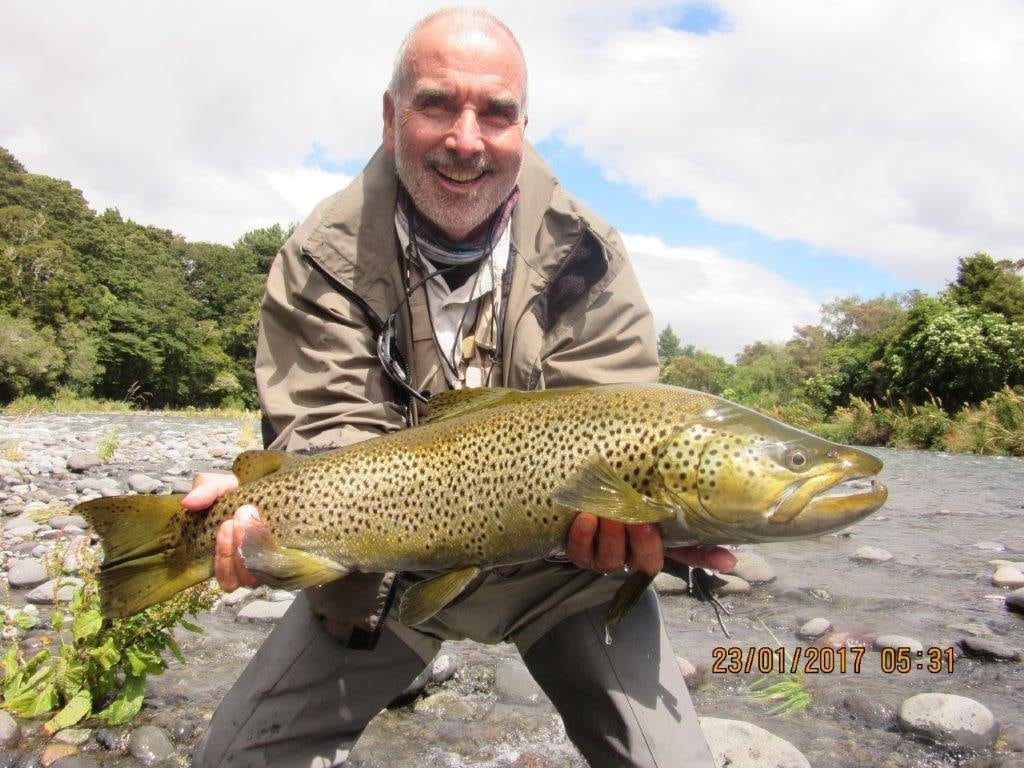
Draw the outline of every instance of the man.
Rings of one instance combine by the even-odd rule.
[[[352,185],[325,201],[285,244],[270,271],[262,312],[256,368],[268,442],[275,448],[308,452],[335,447],[417,423],[423,412],[419,391],[497,384],[525,389],[591,383],[654,381],[658,371],[652,322],[617,234],[564,191],[525,141],[527,86],[525,62],[515,37],[501,22],[483,11],[445,10],[416,24],[402,46],[383,106],[384,144]],[[488,574],[455,602],[416,628],[401,625],[387,610],[396,594],[422,575],[359,574],[301,593],[216,712],[196,764],[204,766],[330,766],[343,764],[346,749],[375,714],[404,690],[437,652],[444,638],[516,643],[527,665],[563,716],[568,734],[593,766],[713,766],[651,592],[618,626],[614,645],[603,643],[603,608],[623,580],[623,564],[654,574],[664,563],[660,538],[654,526],[621,526],[581,513],[572,526],[566,548],[573,564],[543,561]],[[214,572],[225,590],[256,583],[235,553],[255,509],[243,508],[218,531]],[[201,510],[236,483],[230,476],[201,476],[183,504]],[[683,549],[670,554],[689,563],[727,569],[735,562],[727,552]]]

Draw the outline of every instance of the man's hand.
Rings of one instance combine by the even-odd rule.
[[[245,505],[236,510],[234,517],[222,523],[216,533],[214,563],[214,574],[221,588],[226,592],[232,592],[241,585],[255,587],[260,583],[245,567],[238,551],[248,525],[260,515],[253,505]],[[192,489],[182,500],[182,506],[189,511],[199,511],[207,508],[222,496],[238,487],[238,480],[233,474],[201,473],[194,480]]]
[[[575,518],[567,537],[567,553],[574,564],[583,569],[610,573],[626,565],[653,576],[662,569],[664,555],[684,564],[727,572],[735,566],[736,559],[727,549],[691,546],[664,549],[660,533],[656,526],[648,524],[627,525],[581,512]]]

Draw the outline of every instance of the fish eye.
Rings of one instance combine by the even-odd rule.
[[[784,458],[787,467],[794,471],[800,472],[808,468],[810,464],[810,458],[806,450],[800,447],[796,447],[788,449]]]

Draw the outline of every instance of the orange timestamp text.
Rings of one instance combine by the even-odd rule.
[[[797,646],[792,648],[761,646],[717,646],[712,649],[713,660],[711,673],[753,673],[764,674],[777,673],[804,674],[860,673],[868,653],[864,646],[838,647]],[[879,670],[887,674],[907,674],[915,670],[951,674],[954,669],[955,657],[954,648],[933,646],[919,651],[908,647],[886,647],[871,656],[876,657]]]

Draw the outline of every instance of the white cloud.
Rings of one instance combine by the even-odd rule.
[[[776,274],[748,261],[727,258],[715,249],[708,247],[671,247],[656,237],[626,234],[623,238],[659,331],[670,324],[682,342],[714,353],[731,361],[742,348],[756,339],[784,341],[792,337],[793,326],[818,322],[820,301],[799,287],[786,282]]]
[[[956,258],[980,249],[1020,259],[1024,234],[1024,6],[1017,0],[985,0],[959,5],[921,0],[824,3],[720,0],[729,24],[723,32],[699,36],[653,24],[679,3],[563,0],[527,4],[503,0],[489,4],[521,37],[531,69],[531,140],[558,133],[577,145],[607,173],[653,196],[689,196],[712,218],[869,260],[928,288],[950,277]],[[5,38],[0,58],[0,139],[32,170],[71,179],[97,208],[115,204],[125,215],[204,239],[232,240],[249,226],[295,220],[305,187],[322,193],[326,178],[301,172],[301,161],[316,144],[335,161],[366,159],[380,141],[380,99],[400,37],[433,3],[244,2],[141,4],[107,1],[68,3],[5,3]]]

